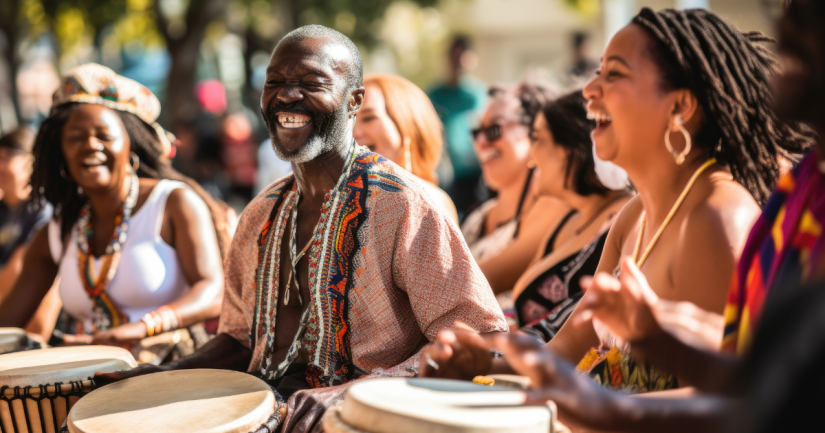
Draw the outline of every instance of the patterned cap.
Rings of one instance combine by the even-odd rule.
[[[59,106],[69,103],[79,103],[100,104],[116,110],[132,113],[149,125],[154,128],[163,147],[163,154],[171,158],[173,136],[167,132],[156,122],[161,110],[160,102],[150,90],[141,84],[133,80],[117,74],[107,67],[93,63],[89,63],[72,68],[61,77],[61,84],[53,96],[53,102],[52,111]]]

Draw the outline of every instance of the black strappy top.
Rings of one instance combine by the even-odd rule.
[[[561,260],[536,278],[519,295],[515,302],[516,314],[520,329],[546,342],[553,338],[573,311],[583,295],[579,282],[582,276],[595,274],[605,243],[608,231],[605,231],[581,250]],[[551,253],[559,232],[577,211],[571,211],[564,218],[551,237],[545,249],[544,257]]]

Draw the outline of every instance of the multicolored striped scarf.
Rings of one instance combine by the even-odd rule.
[[[825,191],[819,186],[823,184],[823,173],[819,172],[817,151],[811,151],[793,171],[781,177],[774,192],[751,231],[744,250],[733,276],[725,310],[725,325],[722,351],[743,355],[748,349],[765,302],[771,290],[778,284],[808,283],[825,280],[824,247],[821,236],[825,220]]]

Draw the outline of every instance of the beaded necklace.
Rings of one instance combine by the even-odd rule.
[[[105,254],[101,257],[102,261],[99,271],[95,273],[95,259],[88,245],[94,239],[94,232],[91,220],[92,209],[91,204],[88,200],[80,212],[77,225],[77,239],[78,261],[80,276],[85,290],[93,305],[93,313],[92,322],[94,330],[106,330],[128,322],[128,317],[123,314],[111,300],[106,291],[116,272],[127,235],[131,215],[137,201],[139,188],[139,181],[137,175],[132,173],[129,179],[129,191],[115,218],[115,229],[112,237],[105,249]]]

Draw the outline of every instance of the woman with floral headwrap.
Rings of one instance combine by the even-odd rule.
[[[137,342],[145,338],[183,328],[219,316],[223,291],[222,257],[229,242],[226,208],[209,197],[196,183],[172,170],[169,159],[172,146],[163,129],[155,122],[160,112],[160,102],[147,88],[100,65],[86,63],[64,74],[49,117],[43,122],[35,142],[32,181],[34,202],[44,199],[54,207],[54,219],[34,236],[25,258],[21,276],[0,307],[0,326],[22,326],[30,319],[55,277],[60,277],[59,291],[64,310],[77,324],[77,335],[65,335],[65,342],[117,345],[131,348],[141,361],[159,363],[170,349],[158,351]]]

